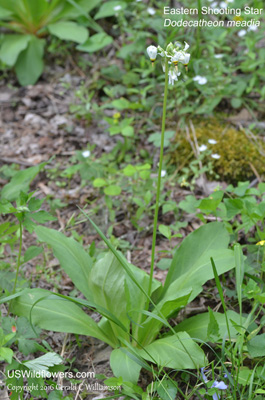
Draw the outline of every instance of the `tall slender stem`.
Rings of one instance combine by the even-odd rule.
[[[148,292],[149,297],[151,293],[154,268],[155,254],[157,227],[159,207],[160,192],[161,184],[161,175],[163,158],[164,146],[165,127],[166,119],[167,93],[168,95],[168,71],[169,67],[167,58],[166,58],[165,67],[165,86],[164,90],[163,113],[162,119],[161,138],[160,152],[159,167],[157,184],[156,201],[154,218],[153,235],[152,244],[151,261],[150,274]]]
[[[12,294],[14,294],[16,290],[17,281],[18,279],[18,275],[19,271],[20,263],[22,248],[22,223],[23,222],[19,221],[19,233],[20,237],[19,248],[18,258],[17,260],[16,273],[14,285]]]

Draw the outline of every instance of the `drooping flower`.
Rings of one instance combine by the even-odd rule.
[[[174,70],[175,69],[170,69],[168,75],[169,79],[169,83],[170,85],[174,85],[174,82],[177,81],[178,81],[178,77],[181,73]]]
[[[185,67],[186,69],[187,70],[190,59],[190,54],[188,53],[187,52],[184,56],[184,58],[179,60]]]
[[[238,36],[241,37],[245,36],[247,32],[245,29],[243,29],[238,32]]]
[[[204,144],[200,146],[199,147],[199,151],[202,152],[207,150],[207,146]]]
[[[166,173],[165,169],[164,171],[163,169],[161,172],[161,177],[165,177]]]
[[[193,80],[194,81],[198,83],[199,85],[203,85],[207,83],[208,82],[207,78],[199,75],[198,75],[194,77]]]
[[[150,15],[155,15],[156,12],[154,8],[150,7],[149,8],[148,6],[147,11]]]
[[[157,54],[157,47],[156,47],[152,45],[147,48],[147,53],[149,57],[152,62],[152,63],[156,60]]]
[[[176,69],[177,72],[178,70],[178,66],[177,68],[178,63],[181,59],[182,57],[183,59],[183,55],[182,52],[178,51],[175,51],[173,56],[171,57],[171,61],[174,65]]]
[[[215,159],[220,159],[221,156],[219,154],[215,153],[216,154],[212,154],[211,157]]]
[[[190,47],[184,40],[185,45],[183,51],[186,52],[189,48]]]
[[[91,154],[89,150],[86,150],[82,152],[82,155],[84,158],[88,158],[90,155]]]
[[[210,139],[209,138],[208,143],[213,144],[217,144],[217,141],[214,139]]]
[[[258,27],[255,25],[250,25],[247,30],[248,31],[254,31],[254,32],[258,30]]]

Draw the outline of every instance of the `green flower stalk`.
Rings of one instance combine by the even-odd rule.
[[[168,89],[168,85],[174,85],[174,82],[178,80],[178,76],[182,73],[178,69],[178,64],[182,63],[187,71],[188,64],[190,60],[190,55],[187,51],[189,46],[185,41],[185,48],[181,49],[182,45],[178,42],[174,43],[169,43],[165,51],[162,47],[149,46],[147,49],[147,53],[153,66],[158,54],[162,57],[162,67],[165,74],[165,83],[163,107],[161,134],[160,156],[159,163],[159,167],[157,185],[156,200],[154,217],[153,236],[152,243],[151,260],[150,275],[148,291],[148,295],[151,296],[151,291],[154,269],[157,228],[158,219],[159,203],[161,187],[161,177],[163,157],[164,147],[164,142],[166,119],[166,113]]]

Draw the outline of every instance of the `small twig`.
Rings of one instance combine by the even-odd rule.
[[[15,159],[15,158],[4,157],[0,156],[0,161],[2,161],[8,163],[13,163],[21,165],[30,167],[33,166],[34,166],[34,164],[24,160]]]
[[[262,180],[256,169],[252,163],[250,161],[249,164],[251,168],[259,183],[263,182],[262,181]]]

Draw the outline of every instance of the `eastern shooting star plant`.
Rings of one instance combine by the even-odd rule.
[[[165,84],[164,95],[163,110],[161,134],[160,156],[158,177],[154,221],[152,248],[151,258],[150,277],[148,294],[150,297],[154,269],[156,237],[158,217],[161,182],[162,164],[163,160],[164,142],[166,115],[168,84],[173,85],[175,81],[177,81],[181,73],[178,69],[178,64],[182,63],[187,71],[190,58],[190,54],[186,51],[190,48],[186,41],[183,50],[182,46],[179,42],[169,43],[165,50],[160,46],[156,47],[152,45],[147,48],[147,53],[153,66],[158,54],[162,59],[162,67],[165,74]]]
[[[214,277],[210,257],[214,258],[219,275],[234,267],[233,251],[227,249],[229,242],[229,235],[224,225],[219,222],[206,224],[186,237],[174,254],[164,285],[153,278],[160,191],[162,172],[162,165],[165,130],[168,84],[174,82],[180,74],[178,62],[186,66],[191,56],[187,53],[188,47],[187,43],[182,50],[180,45],[170,43],[164,51],[161,47],[149,46],[147,51],[151,61],[154,63],[159,53],[165,70],[165,85],[159,169],[154,220],[150,275],[128,262],[122,254],[116,250],[97,225],[92,221],[87,213],[80,209],[108,247],[109,252],[91,256],[80,243],[58,231],[40,226],[34,229],[39,241],[48,244],[64,270],[85,298],[65,296],[41,289],[26,289],[22,292],[12,295],[12,312],[18,315],[27,316],[35,325],[48,330],[73,333],[95,337],[110,345],[113,349],[110,359],[111,367],[115,376],[128,382],[137,383],[142,366],[152,372],[148,362],[154,363],[158,366],[179,369],[196,369],[207,365],[207,359],[201,348],[184,329],[178,332],[167,321],[196,297],[202,290],[202,285]],[[95,322],[93,318],[81,309],[87,307],[98,312],[101,316],[100,322]],[[162,326],[168,328],[164,336],[159,336]],[[6,300],[0,298],[0,303]]]

